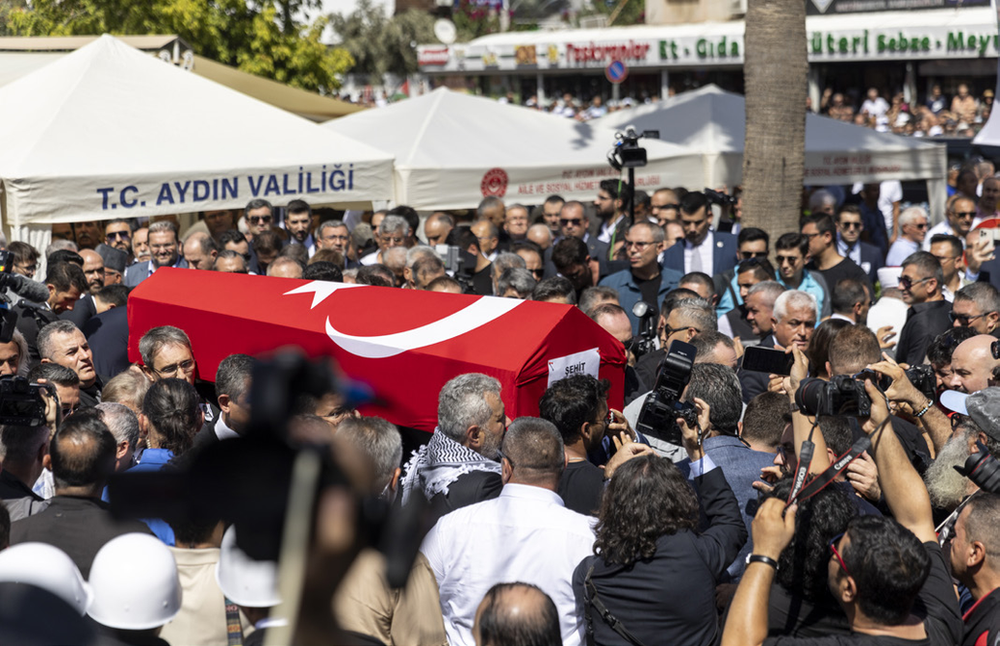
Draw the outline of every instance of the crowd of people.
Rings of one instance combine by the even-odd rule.
[[[993,89],[985,89],[979,97],[972,94],[967,83],[959,83],[953,96],[946,96],[938,83],[922,101],[907,102],[903,92],[885,92],[873,87],[864,92],[856,88],[846,91],[837,91],[831,86],[823,90],[816,112],[828,117],[879,131],[914,137],[974,137],[988,121],[993,106],[994,94]],[[599,95],[582,99],[571,92],[566,92],[546,102],[540,101],[537,95],[530,95],[522,101],[525,106],[580,121],[589,121],[620,110],[627,110],[636,106],[660,101],[658,96],[629,97],[608,101]],[[518,100],[511,91],[498,99],[506,103],[514,103]],[[812,102],[807,98],[806,109],[812,111]],[[672,87],[670,97],[676,95]]]
[[[439,390],[436,431],[424,435],[358,412],[338,392],[296,397],[288,442],[322,444],[349,474],[353,500],[380,500],[395,515],[419,509],[425,531],[403,587],[390,586],[385,557],[370,545],[354,552],[345,567],[309,568],[324,584],[304,591],[303,610],[322,617],[293,643],[484,646],[850,644],[989,646],[1000,638],[1000,356],[1000,267],[991,230],[974,227],[1000,215],[1000,181],[986,162],[959,169],[944,221],[934,225],[922,207],[904,207],[893,183],[806,191],[798,229],[772,232],[742,225],[739,194],[719,213],[717,196],[678,187],[638,193],[616,180],[602,181],[592,204],[550,196],[535,206],[485,198],[475,210],[420,214],[405,205],[378,212],[331,212],[297,199],[281,207],[256,199],[241,210],[208,211],[182,233],[176,217],[56,225],[45,253],[22,242],[7,243],[12,271],[44,285],[49,298],[33,301],[14,285],[8,291],[14,325],[0,349],[0,375],[44,385],[44,420],[0,425],[0,634],[25,636],[22,643],[261,644],[271,631],[304,618],[282,616],[277,562],[251,560],[221,517],[124,519],[113,515],[115,473],[185,472],[200,454],[219,444],[244,442],[256,404],[250,396],[258,357],[232,353],[219,364],[213,384],[199,379],[197,351],[178,320],[141,332],[138,362],[128,361],[129,291],[165,267],[345,283],[542,301],[577,307],[622,344],[627,356],[623,401],[609,400],[610,382],[582,372],[548,384],[535,417],[508,418],[503,383],[484,373],[457,374]],[[694,352],[676,406],[647,423],[666,397],[686,347]],[[317,520],[312,550],[345,543],[342,531]],[[751,353],[781,359],[768,371],[747,360]],[[335,513],[348,503],[320,499],[315,514]]]

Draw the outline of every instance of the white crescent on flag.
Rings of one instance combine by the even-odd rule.
[[[523,302],[517,299],[481,297],[467,307],[441,319],[417,328],[381,336],[356,336],[340,332],[326,319],[326,333],[333,342],[346,351],[360,357],[374,359],[392,357],[407,351],[432,345],[463,335],[509,312]],[[314,293],[312,309],[340,288],[366,287],[360,285],[332,283],[327,281],[315,281],[290,291],[285,294]]]

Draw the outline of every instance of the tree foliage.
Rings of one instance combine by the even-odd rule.
[[[33,36],[84,35],[105,33],[134,35],[149,34],[175,34],[191,45],[195,53],[249,72],[305,89],[329,92],[339,87],[338,76],[353,64],[350,54],[339,48],[329,49],[318,40],[327,23],[324,17],[309,25],[298,24],[293,17],[298,11],[315,7],[318,0],[263,0],[251,3],[245,0],[147,0],[140,2],[125,0],[33,0],[29,5],[17,0],[0,0],[0,15],[6,14],[7,30],[11,35]]]
[[[389,73],[403,76],[418,71],[416,44],[436,42],[433,30],[434,18],[427,11],[409,10],[389,18],[382,7],[373,5],[371,0],[360,0],[355,10],[349,14],[334,14],[330,18],[332,28],[339,38],[340,44],[352,57],[354,63],[349,71],[355,74],[366,75],[375,83],[380,83],[384,74]]]

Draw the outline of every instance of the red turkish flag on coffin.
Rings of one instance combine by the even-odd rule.
[[[175,325],[190,335],[200,377],[212,381],[220,361],[234,352],[256,355],[290,345],[301,347],[308,356],[333,356],[348,377],[369,384],[385,407],[364,411],[381,415],[397,424],[430,431],[436,426],[438,392],[449,379],[467,372],[481,372],[501,380],[507,414],[511,417],[538,415],[538,401],[551,381],[582,371],[611,381],[609,405],[621,409],[626,356],[622,344],[573,306],[517,300],[191,270],[162,268],[132,291],[128,305],[130,360],[139,361],[138,340],[147,330],[160,325]]]

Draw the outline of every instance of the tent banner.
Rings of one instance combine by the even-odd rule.
[[[139,360],[138,340],[151,328],[168,323],[184,330],[191,340],[200,379],[213,380],[220,361],[234,352],[257,356],[292,346],[311,357],[332,356],[347,377],[370,386],[375,399],[361,411],[381,416],[398,425],[429,431],[437,426],[438,393],[447,381],[466,372],[484,373],[500,380],[507,417],[538,416],[538,401],[554,380],[579,373],[610,380],[609,405],[620,410],[624,395],[625,351],[623,345],[574,306],[501,298],[451,294],[347,284],[166,268],[160,269],[131,293],[128,306],[130,360]],[[211,299],[198,298],[198,294],[215,294]]]
[[[392,198],[391,165],[383,161],[334,163],[307,163],[277,168],[242,169],[229,172],[181,172],[159,175],[128,176],[19,178],[5,180],[9,210],[15,223],[22,225],[34,222],[63,222],[174,214],[209,210],[242,208],[253,198],[263,198],[275,204],[285,204],[294,199],[302,199],[311,204],[336,204],[359,203]]]

